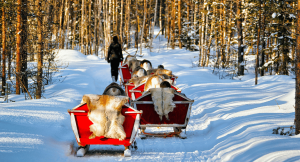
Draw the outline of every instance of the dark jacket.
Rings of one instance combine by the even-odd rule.
[[[123,58],[121,46],[118,42],[112,42],[109,47],[108,50],[107,60],[108,62],[113,61],[123,61]]]

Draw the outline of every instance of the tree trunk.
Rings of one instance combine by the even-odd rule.
[[[22,30],[20,34],[21,34],[21,45],[20,43],[21,49],[21,74],[21,85],[22,83],[24,88],[28,89],[28,85],[27,70],[27,35],[27,12],[27,0],[22,0],[22,6],[21,13],[22,17],[22,22],[21,26]]]
[[[61,2],[60,15],[59,30],[59,34],[60,42],[59,40],[60,45],[60,49],[63,49],[64,47],[64,39],[63,34],[64,36],[63,32],[64,33],[63,29],[64,27],[64,13],[63,15],[64,11],[64,4],[65,0],[62,0]]]
[[[178,36],[179,48],[182,49],[181,34],[182,30],[181,32],[182,29],[181,28],[181,0],[178,0]]]
[[[225,68],[226,58],[225,53],[225,49],[226,39],[225,39],[227,34],[226,31],[227,33],[226,26],[227,26],[226,23],[226,7],[225,2],[226,4],[225,0],[223,0],[224,5],[222,11],[222,23],[221,21],[222,27],[222,41],[221,39],[222,43],[221,50],[222,51],[221,54],[222,68]]]
[[[107,5],[108,3],[107,1],[109,0],[103,0],[103,18],[104,22],[103,25],[104,25],[103,29],[104,33],[103,31],[104,37],[104,49],[103,51],[105,60],[107,60],[107,44],[108,40],[106,39],[108,39],[107,32],[107,25],[108,13],[108,9]]]
[[[16,94],[20,94],[20,81],[21,75],[20,77],[21,71],[21,39],[21,7],[21,0],[18,0],[17,13],[17,17],[16,36]]]
[[[159,26],[161,31],[161,35],[164,35],[164,31],[163,28],[164,30],[162,23],[163,19],[162,21],[162,9],[163,7],[162,6],[163,0],[160,0],[160,4],[159,13]]]
[[[166,13],[167,19],[167,35],[166,34],[165,37],[167,36],[168,39],[168,45],[170,42],[170,19],[171,13],[169,4],[170,5],[171,5],[170,2],[170,0],[165,1],[167,2],[166,6],[167,14]]]
[[[185,32],[189,33],[190,31],[190,2],[191,4],[190,0],[187,0],[186,4],[187,8],[186,12],[187,12],[186,20],[187,24],[187,31]],[[189,50],[190,50],[190,38],[187,33],[186,45],[186,49]]]
[[[175,47],[175,0],[172,0],[172,16],[171,20],[172,32],[172,40],[171,43],[172,41],[171,46],[173,50]]]
[[[76,28],[77,30],[76,26],[76,22],[78,14],[77,13],[78,9],[77,5],[78,7],[78,2],[77,0],[73,0],[73,3],[75,3],[71,5],[72,7],[72,24],[71,28],[72,36],[72,42],[71,47],[74,51],[74,49],[76,45],[75,43],[76,39],[76,30],[77,32]]]
[[[207,55],[208,43],[208,38],[207,40],[208,35],[209,19],[209,17],[207,13],[206,15],[205,30],[205,35],[204,39],[206,39],[202,41],[204,41],[204,47],[203,51],[204,49],[203,53],[204,51],[202,62],[202,66],[205,66],[207,61],[208,53]],[[206,4],[206,10],[209,11],[209,6],[210,5]]]
[[[147,30],[147,25],[146,27],[147,23],[146,24],[147,20],[147,13],[148,15],[147,1],[144,1],[144,18],[145,26],[143,23],[143,27],[144,26],[142,31],[145,32],[143,34],[144,42],[147,43],[147,33],[148,35]]]
[[[107,18],[106,23],[106,35],[105,50],[105,58],[107,58],[108,50],[109,46],[111,42],[111,33],[110,35],[111,31],[111,11],[112,3],[111,1],[113,0],[109,0],[108,9],[107,11],[106,9],[107,14],[106,15]]]
[[[82,0],[81,16],[81,28],[80,26],[81,30],[81,52],[83,55],[85,50],[84,49],[84,27],[85,21],[84,23],[85,19],[84,17],[85,15],[85,11],[84,13],[85,9],[85,4],[84,6],[85,0]]]
[[[7,70],[8,68],[7,76],[8,74],[8,79],[11,80],[11,68],[12,54],[12,49],[11,45],[9,45],[8,58],[8,65]]]
[[[89,55],[91,54],[91,24],[90,26],[91,22],[91,0],[89,0],[88,3],[88,19],[86,24],[85,24],[87,28],[86,29],[86,54]]]
[[[236,2],[237,6],[237,17],[238,15],[237,22],[237,27],[238,43],[238,75],[244,75],[244,66],[240,64],[243,62],[243,53],[242,40],[243,42],[242,33],[242,26],[241,9],[241,0],[237,0]]]
[[[126,30],[127,33],[127,39],[126,43],[127,43],[126,49],[128,49],[130,46],[130,8],[131,0],[127,0],[127,20],[126,25],[127,23],[127,29],[126,27],[127,31]]]
[[[99,43],[98,45],[101,49],[101,51],[105,51],[102,49],[103,45],[103,40],[102,42],[104,35],[103,37],[103,32],[102,19],[104,18],[101,13],[102,10],[103,12],[102,4],[102,0],[99,0],[98,16],[99,18],[99,31],[98,31],[100,38],[98,43]],[[104,57],[103,52],[101,56],[103,59]],[[121,43],[122,45],[122,42]]]
[[[120,43],[122,46],[123,42],[123,4],[124,0],[121,0],[121,12],[120,17],[121,15],[120,26]]]
[[[187,29],[189,32],[190,22],[190,18],[189,20],[190,16],[190,0],[187,0],[186,4],[187,6],[187,19],[186,17],[187,25]]]
[[[36,99],[40,99],[42,94],[42,77],[43,73],[42,69],[43,63],[43,47],[42,30],[42,20],[41,5],[42,1],[41,3],[40,0],[38,0],[37,3],[37,31],[38,43],[37,41],[38,49],[38,55],[37,72],[37,82],[36,95]]]
[[[95,0],[93,8],[94,12],[94,38],[93,36],[94,44],[94,52],[97,57],[98,55],[98,47],[99,35],[98,30],[99,26],[97,26],[98,22],[97,20],[99,20],[99,17],[97,13],[98,12],[97,7],[99,5],[97,0],[96,2]]]
[[[112,0],[112,20],[113,18],[112,22],[113,28],[112,27],[113,33],[114,35],[116,32],[116,14],[115,16],[116,9],[116,5],[115,0]]]
[[[68,0],[65,1],[65,6],[64,19],[63,32],[62,39],[64,43],[62,44],[64,44],[63,48],[66,49],[68,49],[69,37],[69,16],[70,18],[69,13],[70,3],[67,3],[70,1]],[[66,39],[66,43],[65,41]]]
[[[296,35],[297,38],[296,43],[297,41],[296,50],[296,67],[295,65],[296,71],[296,82],[295,87],[296,85],[295,104],[295,122],[296,128],[295,133],[296,135],[300,133],[300,0],[298,0],[297,9],[297,18]]]
[[[53,24],[53,34],[55,37],[56,44],[55,47],[58,48],[59,48],[58,45],[57,41],[58,43],[58,39],[57,24],[58,22],[57,21],[58,17],[57,19],[57,13],[54,12],[54,20],[52,21],[56,24]],[[58,7],[57,6],[57,2],[58,1],[54,0],[54,9],[56,12]]]
[[[207,42],[205,40],[206,35],[205,30],[205,26],[207,22],[206,21],[206,14],[204,13],[206,5],[207,5],[206,2],[206,0],[204,0],[204,4],[202,10],[203,10],[202,14],[201,29],[201,51],[200,49],[201,53],[201,61],[200,66],[204,66],[205,54],[204,50],[205,48],[205,43],[203,42]]]
[[[259,0],[259,16],[258,25],[257,40],[257,47],[256,56],[256,60],[255,75],[255,85],[257,85],[258,80],[259,60],[259,53],[260,39],[261,19],[261,0]]]
[[[138,38],[139,28],[139,20],[138,9],[138,5],[137,0],[135,0],[136,12],[135,11],[136,19],[135,34],[135,46],[134,47],[138,49],[138,40],[139,36]]]
[[[197,15],[199,12],[198,13],[199,0],[197,1],[195,0],[194,8],[195,6],[194,10],[194,44],[196,47],[196,38],[195,37],[196,37],[197,23]]]
[[[141,31],[141,35],[140,50],[140,55],[142,55],[142,50],[143,36],[145,25],[146,15],[145,11],[144,13],[143,22],[142,30]],[[147,2],[148,1],[144,0],[144,11],[146,10],[147,6]]]
[[[208,41],[207,50],[207,56],[208,54],[206,64],[205,66],[207,67],[209,63],[210,56],[210,52],[211,44],[213,37],[213,33],[215,33],[215,26],[216,20],[215,16],[213,17],[210,30],[210,37]],[[213,15],[215,15],[216,12],[216,7],[212,6],[213,10]]]
[[[151,51],[153,40],[155,36],[154,33],[154,28],[156,20],[157,14],[156,16],[157,12],[157,6],[158,0],[156,0],[155,4],[155,8],[154,11],[155,9],[154,15],[154,19],[152,23],[152,27],[151,30],[152,28],[151,33],[150,47],[150,51]]]
[[[263,76],[264,76],[264,71],[265,71],[263,67],[263,66],[265,63],[265,50],[266,46],[265,39],[265,25],[266,13],[264,10],[263,14],[262,25],[261,23],[262,27],[262,47],[261,60],[260,67],[261,67],[260,71],[260,75]],[[265,4],[263,4],[263,8],[265,8]]]
[[[232,25],[232,14],[230,11],[229,15],[228,28],[229,31],[228,34],[227,38],[228,36],[227,45],[227,49],[226,62],[226,66],[229,66],[230,59],[230,55],[231,39],[232,31],[231,27],[232,29],[231,23]],[[233,4],[234,3],[230,2],[230,10],[232,11]]]
[[[2,94],[0,95],[5,95],[5,90],[4,86],[6,85],[6,75],[5,71],[6,65],[5,59],[6,61],[6,56],[5,52],[6,46],[5,47],[6,43],[6,29],[5,22],[6,24],[5,17],[6,17],[5,14],[5,7],[3,3],[2,10]]]

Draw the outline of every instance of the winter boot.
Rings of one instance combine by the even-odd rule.
[[[115,82],[116,84],[117,81],[115,76],[112,76],[112,82]]]

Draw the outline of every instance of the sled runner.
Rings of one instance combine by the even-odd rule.
[[[164,115],[162,119],[162,121],[157,113],[154,108],[154,103],[150,92],[148,91],[134,101],[132,101],[134,108],[140,111],[143,111],[143,115],[142,113],[141,118],[140,126],[142,130],[142,132],[140,135],[141,139],[146,137],[144,136],[148,134],[143,131],[144,130],[148,127],[173,127],[174,131],[170,134],[167,134],[166,136],[174,134],[178,135],[181,138],[186,138],[186,134],[180,130],[187,128],[186,127],[189,121],[192,105],[194,101],[186,97],[185,95],[175,91],[174,93],[173,102],[176,106],[173,110],[173,111],[168,113],[169,121]]]
[[[133,100],[135,100],[140,97],[141,97],[144,91],[145,83],[143,83],[135,87],[131,88],[130,84],[129,86],[128,84],[128,93],[126,90],[126,92],[128,96],[129,97]],[[177,92],[181,93],[181,89],[180,89],[177,87],[173,85],[171,85],[171,88],[175,89]],[[131,84],[133,85],[132,82]]]
[[[93,123],[89,120],[88,115],[89,110],[87,104],[85,103],[77,106],[71,110],[67,110],[71,117],[71,125],[79,147],[77,152],[77,156],[84,156],[88,150],[90,145],[125,145],[124,157],[131,157],[131,151],[128,147],[135,147],[135,140],[140,123],[140,118],[143,111],[138,111],[126,104],[123,104],[121,114],[125,116],[125,120],[123,124],[123,127],[127,137],[123,140],[108,138],[103,136],[99,137],[95,137],[94,139],[88,139],[92,133],[90,131],[90,127]]]
[[[121,62],[121,65],[119,67],[120,81],[122,85],[123,85],[128,82],[131,78],[131,73],[128,67],[128,64],[123,64],[123,62]]]

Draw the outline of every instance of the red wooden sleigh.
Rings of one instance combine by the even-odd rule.
[[[140,123],[140,117],[142,113],[141,111],[138,111],[128,105],[127,104],[123,105],[121,113],[125,116],[125,120],[123,124],[124,130],[126,134],[126,139],[123,140],[107,138],[103,136],[94,138],[95,139],[89,139],[89,136],[93,133],[90,130],[89,126],[93,124],[89,119],[88,116],[88,111],[89,111],[86,103],[77,106],[71,110],[68,110],[69,113],[71,117],[71,125],[76,138],[77,142],[80,147],[77,152],[77,156],[84,156],[84,155],[88,150],[89,149],[89,145],[124,145],[125,147],[124,155],[127,156],[131,156],[131,152],[128,147],[134,144],[137,133]]]
[[[127,95],[130,99],[131,101],[132,97],[131,91],[134,87],[135,89],[135,87],[134,83],[126,83],[125,86],[125,91]]]
[[[178,92],[175,92],[173,99],[173,104],[174,102],[176,106],[173,111],[168,114],[169,118],[169,120],[167,120],[164,116],[162,121],[160,120],[159,115],[155,112],[154,108],[154,104],[152,100],[151,94],[150,92],[146,92],[141,96],[136,99],[137,100],[132,101],[133,105],[136,110],[143,111],[143,113],[141,117],[140,126],[143,130],[147,127],[172,127],[174,128],[174,132],[178,134],[180,138],[186,138],[186,137],[185,133],[180,130],[185,129],[188,123],[190,116],[192,105],[194,101],[188,98],[183,94]],[[140,138],[144,138],[146,134],[142,133]]]
[[[122,85],[123,85],[128,82],[131,78],[131,73],[127,64],[123,64],[123,62],[121,62],[121,64],[119,68],[120,81]]]

